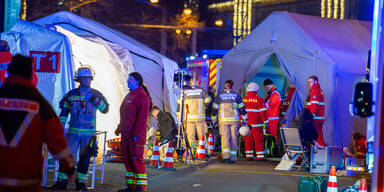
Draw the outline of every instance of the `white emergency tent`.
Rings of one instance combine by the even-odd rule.
[[[347,146],[351,139],[351,135],[354,130],[365,130],[366,126],[362,120],[351,116],[349,112],[349,103],[351,102],[355,83],[362,80],[365,73],[367,58],[371,43],[371,23],[357,20],[340,20],[328,19],[285,12],[274,12],[259,25],[240,43],[224,56],[218,89],[222,90],[224,82],[229,78],[235,81],[235,90],[239,91],[242,86],[253,77],[274,54],[285,77],[292,84],[297,88],[297,93],[293,100],[287,116],[303,107],[308,91],[306,84],[307,78],[312,75],[317,75],[325,97],[325,122],[323,127],[325,142],[330,145]]]
[[[71,56],[72,54],[70,45],[66,36],[60,33],[30,22],[22,20],[17,20],[16,24],[7,32],[1,33],[1,39],[7,41],[10,47],[10,51],[13,55],[20,54],[27,56],[31,56],[31,51],[46,51],[59,53],[60,57],[59,62],[60,73],[37,72],[38,80],[37,87],[45,98],[53,107],[56,112],[59,113],[59,103],[65,93],[74,87],[73,74],[74,72],[72,66]]]
[[[67,11],[62,11],[42,18],[35,21],[35,23],[46,25],[52,25],[59,26],[81,37],[85,37],[93,39],[97,37],[100,38],[97,40],[105,43],[109,42],[120,46],[125,49],[131,54],[134,70],[142,74],[144,79],[144,83],[148,86],[154,104],[167,111],[176,112],[176,97],[172,88],[173,71],[178,69],[177,63],[164,56],[126,35],[88,18],[81,17]],[[113,51],[118,51],[119,53],[124,54],[124,50],[118,49]]]
[[[126,81],[128,73],[134,71],[131,59],[129,54],[122,54],[119,58],[110,47],[118,50],[119,46],[111,43],[108,46],[98,41],[93,41],[82,38],[66,30],[59,27],[53,30],[27,21],[18,20],[15,26],[9,32],[1,34],[1,39],[6,40],[9,45],[13,55],[19,53],[23,55],[34,57],[34,52],[42,55],[54,52],[58,54],[56,58],[60,58],[57,67],[60,71],[56,73],[36,71],[38,79],[37,88],[53,107],[57,114],[60,112],[59,107],[59,102],[68,91],[75,87],[73,79],[73,73],[75,69],[79,68],[81,63],[90,63],[90,65],[97,75],[92,83],[92,87],[101,91],[108,101],[110,105],[109,113],[97,116],[97,130],[103,131],[107,131],[107,138],[115,137],[114,131],[119,121],[119,109],[121,102],[128,91],[126,87]],[[40,59],[40,68],[43,68],[43,56]],[[35,70],[37,69],[35,63]]]

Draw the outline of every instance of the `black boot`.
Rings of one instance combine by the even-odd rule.
[[[140,185],[136,185],[136,192],[145,192],[146,190],[146,186]]]
[[[59,180],[49,189],[56,190],[66,190],[68,184],[68,180]]]
[[[132,188],[128,186],[127,188],[118,190],[118,192],[134,192],[137,191]]]
[[[76,190],[81,192],[88,191],[87,188],[87,184],[83,182],[78,182],[80,181],[76,180]]]

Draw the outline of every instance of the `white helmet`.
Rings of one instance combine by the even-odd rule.
[[[78,81],[78,78],[81,77],[91,77],[93,80],[94,73],[92,69],[88,66],[81,66],[75,73],[75,81]]]
[[[253,82],[252,82],[248,84],[247,88],[247,92],[257,92],[259,89],[259,87],[257,83]]]
[[[250,134],[250,129],[251,129],[249,125],[244,125],[240,127],[239,132],[241,136],[246,137]]]

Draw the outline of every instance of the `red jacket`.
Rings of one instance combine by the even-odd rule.
[[[42,180],[43,158],[42,153],[43,143],[46,143],[50,152],[55,158],[60,160],[60,166],[66,171],[73,167],[74,161],[67,147],[67,143],[65,139],[62,124],[50,105],[30,82],[23,78],[12,76],[5,80],[3,85],[0,89],[0,157],[0,186],[14,187],[39,186]]]
[[[12,60],[12,54],[8,51],[0,51],[0,84],[4,81],[6,74],[8,66],[8,65]]]
[[[367,142],[365,137],[361,137],[355,144],[356,150],[357,158],[364,158],[366,157],[367,147]]]
[[[264,101],[261,97],[258,96],[256,92],[248,92],[246,97],[243,98],[243,102],[245,103],[245,109],[248,115],[248,124],[251,125],[259,127],[263,127],[265,122],[266,124],[267,122],[267,110],[266,105]]]
[[[265,101],[266,103],[268,120],[277,120],[279,119],[280,111],[281,98],[280,95],[275,86],[274,86],[270,92],[269,91],[266,97],[265,96]]]
[[[325,106],[323,93],[320,87],[320,85],[319,83],[315,83],[310,89],[310,91],[309,96],[307,100],[306,107],[307,108],[310,110],[314,117],[314,120],[324,120],[324,116]]]
[[[140,145],[144,145],[146,138],[146,124],[149,113],[150,103],[150,98],[141,86],[133,91],[130,92],[124,99],[121,105],[120,110],[120,129],[122,136]]]
[[[284,116],[285,116],[288,109],[290,105],[290,103],[295,92],[296,88],[292,86],[290,88],[287,96],[283,101],[281,105],[281,115]]]

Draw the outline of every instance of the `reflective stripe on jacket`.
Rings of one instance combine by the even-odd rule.
[[[272,89],[265,98],[265,100],[267,108],[267,115],[269,120],[272,120],[279,119],[280,113],[280,109],[281,99],[280,95],[275,86]]]
[[[60,107],[61,109],[65,108],[69,110],[71,117],[69,124],[69,133],[80,135],[96,135],[96,111],[98,110],[103,113],[108,113],[109,105],[106,99],[100,92],[96,90],[91,88],[89,92],[94,98],[98,98],[96,103],[93,102],[86,99],[86,93],[82,93],[78,87],[68,92],[60,102]],[[67,114],[60,113],[60,119],[63,124],[67,121]]]
[[[234,92],[227,90],[222,93],[218,96],[217,96],[213,105],[212,120],[215,121],[218,119],[219,123],[227,123],[240,121],[240,118],[239,113],[241,114],[243,119],[248,119],[247,113],[245,110],[245,105],[240,96],[240,95]]]
[[[262,127],[264,123],[267,123],[267,110],[266,105],[264,101],[261,97],[258,96],[256,92],[248,92],[246,97],[243,98],[243,102],[245,103],[245,109],[247,113],[248,117],[248,124],[253,125],[260,125],[257,127]]]
[[[310,110],[314,117],[314,120],[322,120],[324,119],[325,105],[324,100],[324,96],[319,83],[315,83],[310,89],[310,91],[309,96],[307,100],[306,107],[307,108]]]
[[[212,100],[205,90],[204,90],[200,88],[191,89],[193,88],[189,88],[185,90],[184,91],[184,114],[188,114],[186,118],[188,122],[190,122],[205,121],[206,117],[206,107],[208,107]],[[177,103],[177,115],[179,119],[180,117],[181,104],[182,100],[181,95],[178,100]]]
[[[55,159],[60,160],[60,167],[65,170],[74,165],[74,161],[67,147],[67,143],[64,134],[62,124],[50,105],[33,85],[27,80],[20,77],[12,76],[5,80],[3,85],[0,89],[0,171],[0,185],[12,187],[39,186],[41,182],[41,178],[43,166],[43,158],[42,151],[44,142],[47,146],[49,151]]]

